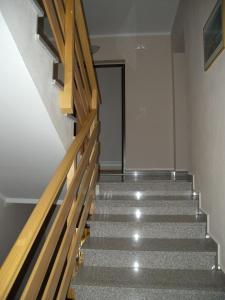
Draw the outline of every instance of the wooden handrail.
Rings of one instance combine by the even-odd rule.
[[[98,156],[99,148],[98,139],[99,129],[98,114],[99,92],[91,55],[88,35],[81,0],[43,0],[61,60],[64,65],[65,75],[65,82],[61,97],[61,108],[63,112],[72,113],[75,106],[79,124],[79,131],[40,199],[0,269],[0,300],[6,299],[12,291],[31,253],[32,247],[38,242],[38,238],[42,231],[44,224],[48,221],[49,214],[56,203],[58,195],[67,181],[67,191],[61,205],[56,214],[41,248],[27,280],[21,292],[20,299],[35,299],[41,295],[42,299],[65,299],[73,274],[76,258],[92,201],[94,197],[98,171]],[[54,256],[54,264],[52,261]]]

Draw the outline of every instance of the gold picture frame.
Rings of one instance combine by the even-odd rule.
[[[204,70],[207,71],[212,64],[219,55],[225,48],[225,0],[218,0],[209,17],[207,20],[205,25],[203,29],[203,34],[204,54]]]

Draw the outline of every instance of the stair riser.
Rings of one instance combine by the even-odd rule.
[[[162,195],[170,194],[175,195],[176,193],[179,194],[186,194],[191,193],[192,189],[192,183],[188,182],[153,182],[149,183],[101,183],[99,186],[99,190],[100,194],[106,195],[107,194],[120,194],[122,195],[127,194],[138,191],[147,194],[160,194],[160,191]]]
[[[197,207],[146,207],[119,207],[99,206],[97,205],[96,209],[96,213],[99,214],[107,214],[126,215],[131,214],[135,215],[140,212],[141,214],[146,215],[193,215],[197,213],[198,209]]]
[[[126,208],[133,207],[148,207],[152,208],[165,207],[169,208],[172,207],[192,207],[197,208],[198,206],[198,201],[194,200],[172,200],[168,201],[164,200],[121,200],[111,200],[105,199],[107,200],[96,200],[96,206],[99,207],[122,207]]]
[[[183,224],[160,223],[142,224],[138,225],[134,223],[110,223],[110,224],[102,222],[97,223],[96,221],[91,224],[91,236],[96,237],[133,237],[138,233],[140,237],[145,238],[193,238],[191,239],[200,238],[205,238],[206,232],[206,225],[204,224],[193,225],[187,224],[181,223]]]
[[[204,292],[200,291],[171,290],[158,290],[134,288],[109,287],[83,286],[75,286],[76,293],[77,299],[82,300],[182,300],[224,300],[224,294],[220,293],[214,293],[207,291]]]
[[[216,261],[216,254],[200,252],[170,252],[150,251],[132,252],[126,251],[106,250],[108,251],[100,250],[89,250],[83,249],[84,257],[84,265],[89,266],[114,267],[134,267],[134,262],[138,262],[140,268],[165,269],[184,269],[207,270],[211,270],[213,265],[215,265]]]

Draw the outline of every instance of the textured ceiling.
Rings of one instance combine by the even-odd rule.
[[[171,32],[173,22],[175,17],[179,2],[179,0],[83,0],[89,31],[91,35],[123,35],[148,34],[167,33]]]

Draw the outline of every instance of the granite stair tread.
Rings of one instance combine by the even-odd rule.
[[[150,195],[192,195],[192,182],[182,182],[167,180],[161,181],[156,180],[154,181],[150,181],[142,182],[138,181],[134,182],[109,182],[99,183],[98,187],[99,189],[99,194],[104,195],[105,193],[109,193],[117,195],[130,195],[136,192],[144,193]]]
[[[124,215],[96,214],[92,216],[88,219],[88,224],[95,223],[100,223],[104,222],[111,223],[142,223],[188,223],[194,225],[202,224],[207,222],[207,218],[205,214],[193,215],[143,215],[139,218],[138,218],[134,215]]]
[[[216,243],[210,239],[198,239],[194,240],[180,239],[172,239],[142,238],[138,239],[132,238],[104,238],[100,237],[94,238],[90,237],[85,243],[82,248],[84,255],[84,266],[113,267],[133,267],[136,263],[140,268],[161,269],[186,269],[211,270],[216,263],[217,251]]]
[[[85,242],[82,247],[83,250],[103,250],[134,251],[144,251],[177,252],[181,251],[186,252],[206,252],[210,253],[215,254],[217,250],[217,245],[211,238],[207,239],[161,239],[141,238],[136,241],[132,238],[111,238],[93,237],[89,237]]]
[[[225,298],[225,276],[223,272],[219,271],[195,270],[171,270],[147,269],[123,268],[101,267],[92,267],[82,266],[79,271],[78,275],[72,283],[73,288],[80,285],[87,286],[99,286],[115,287],[147,289],[164,289],[172,290],[170,289],[183,290],[194,290],[212,292],[222,292]]]
[[[135,194],[130,196],[126,195],[113,195],[108,194],[104,195],[99,195],[96,200],[96,214],[116,214],[121,215],[126,214],[135,214],[139,208],[140,214],[149,215],[193,215],[197,213],[199,209],[199,202],[196,197],[194,198],[191,196],[182,196],[178,197],[164,196],[158,196],[136,195]]]
[[[124,201],[124,203],[128,202],[129,201],[133,201],[138,203],[142,201],[144,201],[147,203],[153,201],[188,201],[192,202],[198,201],[195,195],[195,197],[191,195],[153,195],[141,194],[137,194],[137,192],[129,195],[120,195],[109,193],[105,192],[107,193],[97,195],[95,199],[101,203],[100,201],[109,203],[113,201]]]

